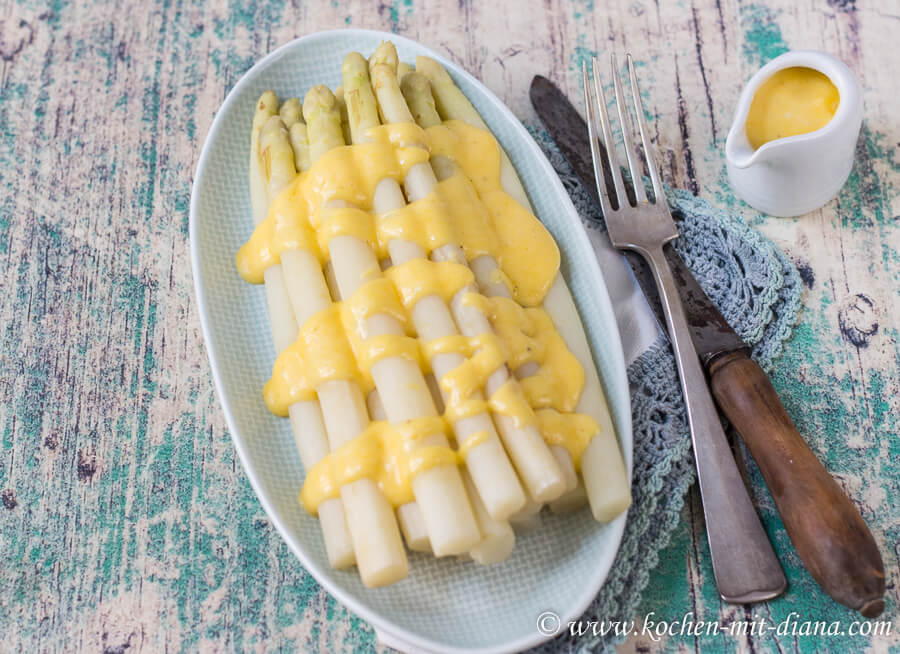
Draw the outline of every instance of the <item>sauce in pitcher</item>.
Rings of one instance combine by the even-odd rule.
[[[746,131],[749,143],[755,150],[770,141],[815,131],[825,126],[833,118],[840,100],[839,91],[827,76],[816,70],[805,67],[792,67],[780,70],[760,86],[754,95],[746,122]]]

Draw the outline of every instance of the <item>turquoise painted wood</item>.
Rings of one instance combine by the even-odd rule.
[[[0,257],[5,273],[0,308],[0,649],[54,651],[369,651],[375,646],[372,631],[326,596],[301,568],[266,520],[236,459],[213,392],[194,305],[187,251],[188,194],[199,150],[218,105],[242,73],[264,54],[297,35],[343,25],[394,30],[441,49],[485,82],[526,122],[536,121],[526,94],[532,74],[546,74],[577,97],[580,61],[611,46],[634,51],[655,123],[666,181],[742,214],[790,253],[806,280],[805,309],[773,380],[795,422],[862,511],[882,548],[888,575],[888,620],[897,618],[900,526],[900,397],[898,328],[900,281],[900,125],[896,117],[896,37],[900,11],[891,0],[774,3],[698,0],[669,3],[629,0],[528,3],[401,0],[383,3],[134,3],[126,9],[82,0],[74,3],[7,2],[0,23]],[[722,148],[741,84],[764,62],[791,47],[832,51],[860,75],[865,95],[865,121],[851,180],[836,200],[815,213],[791,221],[760,216],[735,199],[727,187]],[[761,614],[775,625],[796,611],[799,620],[851,623],[852,614],[823,597],[790,548],[753,464],[748,469],[767,526],[792,584],[785,598],[747,609],[721,604],[714,590],[698,498],[694,492],[647,589],[637,618],[680,620],[685,613],[723,624]],[[821,638],[785,635],[631,637],[624,647],[644,651],[886,651],[900,648],[899,624],[889,636]]]

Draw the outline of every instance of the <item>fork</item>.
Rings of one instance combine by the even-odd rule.
[[[618,249],[631,250],[642,256],[649,265],[660,296],[681,382],[692,439],[714,575],[720,596],[728,603],[758,602],[778,596],[786,589],[787,581],[743,482],[708,388],[704,372],[690,336],[688,324],[664,250],[665,245],[679,236],[676,225],[671,216],[652,151],[631,54],[627,58],[634,111],[653,192],[653,202],[649,200],[643,183],[640,153],[633,147],[622,85],[614,54],[610,58],[616,105],[635,201],[631,205],[619,164],[596,57],[592,59],[592,81],[585,61],[582,66],[587,121],[595,175],[601,207],[611,242]],[[598,116],[608,163],[605,172],[597,127]],[[614,193],[611,199],[604,178],[604,172],[612,179]]]

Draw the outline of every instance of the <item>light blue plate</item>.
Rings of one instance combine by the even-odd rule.
[[[563,255],[563,270],[583,319],[630,473],[632,462],[632,440],[628,386],[619,335],[603,278],[573,205],[546,158],[515,116],[478,81],[438,54],[410,40],[390,34],[363,30],[340,30],[313,34],[285,45],[256,64],[229,93],[212,126],[200,158],[192,194],[190,224],[191,255],[200,316],[214,381],[236,448],[251,483],[272,523],[316,580],[349,609],[374,625],[382,641],[408,651],[449,652],[507,652],[534,646],[548,637],[537,630],[537,618],[548,610],[560,616],[563,627],[584,610],[607,576],[621,539],[625,516],[607,525],[598,525],[586,509],[567,516],[546,516],[542,528],[519,535],[513,555],[502,564],[488,566],[411,554],[409,578],[389,588],[366,590],[355,571],[336,572],[328,566],[317,521],[302,510],[296,498],[305,475],[287,422],[268,413],[260,394],[274,360],[263,289],[246,284],[235,270],[234,254],[252,232],[248,179],[249,132],[256,99],[267,88],[283,97],[302,96],[313,84],[324,83],[334,88],[340,83],[340,64],[346,53],[357,49],[368,56],[383,39],[393,40],[403,61],[413,62],[420,53],[439,60],[474,104],[510,156],[540,217],[558,242]],[[553,627],[553,618],[544,618],[545,629]]]

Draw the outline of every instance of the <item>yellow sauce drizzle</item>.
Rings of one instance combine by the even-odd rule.
[[[333,380],[357,380],[360,384],[364,381],[354,355],[341,318],[342,304],[336,303],[310,317],[301,328],[297,340],[278,357],[274,365],[272,376],[263,388],[263,396],[270,411],[280,416],[287,416],[289,406],[295,402],[314,399],[314,390],[323,382]]]
[[[440,465],[460,463],[459,453],[448,447],[428,446],[415,449],[410,448],[410,434],[432,434],[447,429],[439,417],[409,422],[398,428],[385,421],[372,421],[361,435],[346,443],[313,466],[307,472],[306,479],[300,494],[300,501],[308,512],[315,514],[323,501],[338,497],[340,487],[361,479],[372,479],[378,484],[392,505],[398,506],[414,500],[410,481],[416,474]]]
[[[462,172],[440,182],[428,197],[377,218],[379,253],[382,257],[389,238],[401,238],[419,243],[428,253],[451,241],[460,243],[468,260],[492,253],[510,282],[513,297],[526,307],[539,305],[554,279],[559,267],[559,248],[542,224],[503,190],[500,183],[500,158],[498,145],[490,133],[454,120],[425,130],[411,124],[382,125],[371,130],[376,142],[336,148],[326,153],[310,170],[301,174],[273,205],[268,215],[237,255],[237,267],[243,278],[252,283],[262,283],[264,269],[280,261],[280,253],[292,248],[306,250],[325,261],[328,251],[321,245],[340,233],[351,233],[370,240],[369,217],[364,218],[362,226],[351,226],[353,211],[342,214],[342,223],[317,239],[310,227],[317,228],[319,207],[330,200],[343,200],[368,213],[378,181],[387,177],[402,182],[411,167],[428,160],[430,155],[443,155],[454,161]]]
[[[600,428],[596,421],[590,416],[584,414],[570,413],[561,413],[553,409],[540,409],[535,412],[538,422],[539,428],[544,439],[549,445],[561,445],[568,451],[575,465],[576,470],[580,470],[581,458],[590,441],[598,432]]]
[[[381,126],[375,133],[382,139],[376,142],[335,148],[324,154],[311,169],[298,176],[292,184],[280,194],[273,203],[266,218],[255,230],[249,241],[239,251],[236,258],[238,271],[247,282],[258,284],[263,282],[263,274],[266,268],[280,262],[280,253],[293,249],[309,251],[323,261],[327,259],[327,252],[321,248],[312,224],[321,207],[330,200],[342,200],[359,208],[361,213],[347,212],[342,215],[342,227],[332,227],[338,234],[320,236],[325,241],[342,232],[356,234],[359,228],[369,235],[369,227],[351,225],[352,217],[370,211],[375,188],[380,180],[391,177],[401,183],[412,166],[429,160],[428,148],[422,147],[397,148],[390,141],[393,135],[407,133],[408,125]],[[363,221],[371,225],[372,217],[367,214]]]
[[[467,401],[474,393],[482,388],[490,375],[505,363],[502,347],[496,335],[486,333],[477,337],[469,338],[466,350],[471,353],[463,363],[439,380],[440,387],[447,393],[447,401],[448,411],[455,413],[454,409]]]
[[[378,278],[368,282],[359,288],[351,297],[344,301],[344,305],[358,324],[377,314],[388,314],[403,324],[407,322],[407,315],[398,297],[394,283],[388,278]]]
[[[558,247],[550,234],[533,215],[504,191],[500,182],[500,149],[491,133],[472,127],[460,121],[449,121],[428,129],[432,156],[443,155],[454,161],[471,183],[490,215],[493,229],[498,240],[493,253],[503,271],[512,280],[512,295],[521,305],[538,306],[552,283],[559,268],[560,258]]]
[[[376,218],[376,228],[379,247],[384,251],[391,239],[398,238],[416,243],[429,254],[447,243],[462,241],[460,234],[461,228],[458,224],[454,224],[454,219],[465,219],[466,215],[461,211],[454,212],[452,198],[455,191],[463,201],[470,200],[469,189],[461,176],[455,175],[450,179],[440,182],[426,197],[394,210],[380,214]],[[484,216],[484,210],[480,204],[471,201],[465,203],[476,221]],[[460,188],[464,189],[465,193],[459,193]]]
[[[352,236],[364,241],[374,248],[377,244],[374,222],[371,214],[360,209],[343,207],[339,208],[331,207],[327,208],[321,208],[310,217],[310,222],[316,233],[319,252],[327,253],[331,239],[341,236]]]
[[[746,122],[746,133],[751,146],[755,149],[770,141],[791,136],[808,133],[824,127],[836,113],[840,99],[838,90],[827,76],[816,70],[804,67],[793,67],[780,70],[759,87],[753,98]]]
[[[469,451],[470,450],[484,443],[490,439],[492,435],[489,431],[478,431],[469,435],[458,447],[457,452],[460,462],[464,462]]]
[[[347,301],[335,303],[310,317],[301,327],[297,340],[277,357],[272,376],[263,388],[263,395],[268,409],[278,416],[287,416],[291,403],[315,398],[315,389],[323,382],[334,380],[356,380],[367,392],[374,387],[370,374],[371,366],[383,358],[398,356],[421,362],[418,340],[406,335],[386,334],[364,339],[361,323],[374,314],[388,314],[407,324],[407,316],[390,281],[385,279],[377,279],[362,285]]]
[[[236,260],[238,271],[245,280],[254,284],[262,284],[264,280],[264,272],[269,266],[280,263],[282,252],[293,250],[308,251],[321,260],[322,256],[319,249],[316,235],[306,218],[306,211],[289,195],[283,192],[272,202],[266,219],[258,225],[248,242],[239,250]]]
[[[419,352],[418,342],[415,338],[403,335],[383,334],[354,342],[354,353],[357,359],[360,369],[367,377],[372,366],[383,358],[402,357],[421,364],[421,359]]]
[[[501,189],[499,147],[491,134],[455,120],[424,130],[413,124],[378,126],[368,133],[374,142],[331,149],[275,199],[266,217],[237,255],[237,269],[247,281],[261,284],[266,267],[278,263],[283,252],[295,249],[311,252],[324,266],[332,238],[350,235],[369,243],[382,259],[392,238],[417,242],[428,254],[448,243],[460,244],[468,261],[489,254],[501,265],[490,280],[508,286],[514,299],[492,298],[467,290],[463,301],[480,307],[496,331],[473,337],[454,335],[425,342],[417,339],[408,314],[423,297],[435,295],[448,302],[476,281],[468,266],[417,258],[386,270],[384,276],[365,283],[349,298],[313,315],[301,326],[297,341],[278,357],[262,394],[271,412],[284,417],[293,402],[315,399],[316,387],[328,380],[351,380],[368,392],[373,388],[370,366],[386,357],[404,357],[424,368],[435,355],[457,353],[465,360],[438,381],[447,401],[444,415],[393,425],[379,420],[308,470],[300,499],[307,510],[314,513],[322,501],[338,496],[340,487],[359,479],[373,479],[395,506],[413,500],[412,480],[420,471],[449,463],[462,463],[470,450],[485,442],[491,433],[479,431],[450,447],[425,446],[423,439],[434,433],[452,434],[449,426],[459,419],[487,410],[511,418],[517,426],[537,424],[548,443],[565,446],[578,466],[582,452],[600,426],[588,416],[573,413],[584,385],[584,372],[540,304],[559,270],[559,250],[538,220]],[[437,154],[453,159],[459,172],[437,184],[429,195],[394,211],[374,216],[371,203],[377,183],[388,176],[402,183],[411,167]],[[510,379],[485,400],[478,397],[490,375],[506,364],[513,370],[532,363],[536,371],[520,381]],[[404,324],[406,334],[384,334],[364,339],[366,320],[378,314],[388,314]],[[328,200],[344,200],[353,208],[324,208]]]
[[[516,427],[520,427],[535,423],[536,419],[532,408],[520,393],[515,392],[515,383],[511,378],[492,394],[487,403],[494,412],[508,417],[512,419]]]
[[[430,295],[436,295],[449,302],[457,292],[474,281],[474,275],[467,266],[451,262],[435,262],[423,259],[413,259],[402,264],[387,269],[384,274],[397,288],[404,306],[410,310],[421,299]]]
[[[487,298],[478,294],[468,294],[464,300],[479,307],[489,318],[505,349],[506,358],[511,368],[515,370],[528,363],[537,363],[537,371],[520,382],[531,407],[537,408],[551,408],[564,412],[572,412],[575,408],[584,385],[584,372],[576,357],[570,352],[546,311],[538,307],[522,307],[511,299],[500,297]]]

